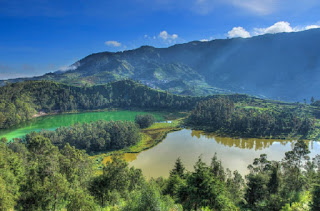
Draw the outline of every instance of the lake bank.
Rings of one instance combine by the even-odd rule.
[[[141,134],[142,138],[140,142],[130,147],[123,149],[100,154],[92,156],[91,157],[95,162],[96,169],[101,170],[103,166],[109,161],[111,161],[111,156],[115,154],[124,156],[126,161],[130,161],[134,160],[135,156],[144,151],[150,149],[154,147],[165,139],[169,133],[181,130],[182,128],[180,127],[181,119],[171,120],[171,123],[154,123],[151,127],[141,130]]]
[[[175,160],[180,157],[187,170],[191,171],[199,156],[209,165],[215,153],[217,153],[218,159],[220,159],[224,168],[228,168],[233,171],[238,170],[242,175],[246,175],[249,172],[247,166],[252,163],[254,159],[260,156],[260,154],[267,154],[269,160],[277,160],[279,161],[284,158],[285,152],[292,150],[295,140],[256,139],[239,139],[227,137],[220,137],[214,134],[209,134],[202,131],[185,129],[175,132],[169,133],[165,139],[154,147],[138,154],[132,155],[125,154],[124,158],[128,161],[130,166],[142,169],[143,173],[147,178],[164,176],[162,177],[167,177],[174,164]],[[319,152],[320,148],[319,142],[307,141],[306,142],[311,152],[310,157],[314,157]]]

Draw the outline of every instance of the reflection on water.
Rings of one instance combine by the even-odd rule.
[[[268,160],[279,160],[283,159],[285,152],[292,150],[295,141],[285,140],[257,139],[239,139],[235,138],[221,137],[201,131],[195,131],[184,129],[185,130],[178,131],[168,134],[167,138],[155,147],[140,153],[136,157],[129,165],[134,166],[137,168],[141,168],[146,178],[163,176],[167,177],[174,164],[175,161],[179,156],[188,170],[192,170],[194,164],[200,155],[208,165],[216,152],[219,159],[221,159],[223,166],[233,171],[237,170],[244,175],[248,173],[247,166],[252,163],[254,159],[264,153],[268,155]],[[320,147],[319,143],[311,141],[306,141],[311,151],[311,157],[314,157],[319,151]]]
[[[296,144],[296,140],[290,140],[270,139],[264,139],[244,138],[238,138],[224,137],[216,136],[218,135],[212,133],[208,133],[204,131],[196,130],[192,130],[191,135],[192,137],[196,137],[199,139],[203,136],[209,139],[214,139],[216,142],[225,146],[231,147],[235,147],[243,149],[251,149],[256,150],[254,151],[261,150],[267,148],[271,146],[275,143],[278,143],[284,146],[288,144],[290,144],[293,149],[295,142]],[[311,150],[313,149],[313,141],[304,140],[306,144],[309,145]]]

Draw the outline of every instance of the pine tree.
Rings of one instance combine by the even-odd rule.
[[[177,175],[181,178],[184,178],[185,174],[184,175],[185,168],[180,158],[180,156],[176,161],[174,167],[170,172],[170,176]]]

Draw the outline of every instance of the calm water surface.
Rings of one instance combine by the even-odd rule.
[[[210,164],[211,160],[215,153],[222,162],[223,166],[233,171],[237,170],[243,175],[248,174],[247,166],[253,162],[254,158],[258,158],[260,154],[267,153],[269,160],[280,160],[284,157],[284,153],[291,150],[295,141],[263,139],[241,139],[220,137],[210,134],[206,134],[201,131],[194,131],[187,129],[186,129],[168,134],[167,138],[154,147],[146,151],[136,154],[126,155],[126,160],[130,162],[130,165],[137,168],[141,168],[146,178],[163,176],[166,177],[169,175],[169,171],[173,168],[175,160],[180,157],[187,170],[193,170],[193,166],[200,155],[207,164]],[[320,142],[307,141],[311,152],[310,156],[313,157],[317,154],[320,154]]]
[[[180,157],[188,170],[192,170],[194,164],[200,155],[205,162],[209,164],[214,154],[217,153],[219,159],[221,159],[223,166],[232,170],[237,170],[243,175],[248,173],[247,166],[252,163],[254,158],[265,152],[270,160],[280,160],[284,157],[284,153],[291,150],[295,141],[262,139],[241,139],[220,137],[200,131],[196,131],[187,129],[183,129],[169,134],[161,143],[150,149],[138,154],[125,154],[125,158],[131,165],[137,168],[141,168],[146,178],[163,176],[167,177],[174,164],[175,160]],[[109,111],[107,112],[92,112],[72,114],[65,114],[40,117],[12,128],[4,130],[0,130],[0,137],[7,137],[8,141],[14,138],[21,137],[32,131],[39,131],[43,129],[49,130],[53,130],[61,126],[68,126],[80,122],[85,122],[96,121],[101,119],[106,120],[126,120],[133,121],[137,114],[144,114],[149,112],[125,111]],[[320,142],[307,141],[311,152],[311,158],[320,153]],[[163,120],[163,113],[152,113],[158,121]]]
[[[9,140],[22,137],[28,133],[32,131],[36,131],[37,132],[43,129],[46,130],[54,130],[61,126],[69,126],[74,124],[78,122],[82,123],[86,122],[88,123],[92,121],[103,120],[109,121],[111,120],[115,121],[117,120],[121,120],[134,121],[135,116],[138,114],[144,114],[149,113],[153,114],[158,121],[164,120],[162,113],[158,112],[155,113],[138,111],[125,111],[118,111],[93,112],[80,113],[68,114],[62,114],[47,116],[39,117],[27,122],[18,125],[9,129],[0,130],[0,138],[5,137]]]

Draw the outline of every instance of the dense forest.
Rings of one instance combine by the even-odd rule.
[[[272,109],[245,107],[239,107],[232,99],[219,97],[218,98],[201,101],[195,106],[186,122],[189,125],[206,130],[213,131],[223,132],[235,135],[240,135],[246,137],[278,137],[284,134],[290,134],[294,136],[300,135],[305,138],[315,127],[315,121],[311,119],[302,113],[293,112],[289,109],[283,108],[279,110]]]
[[[71,86],[54,82],[44,81],[31,81],[9,84],[0,88],[0,129],[7,128],[31,119],[40,114],[63,112],[81,111],[118,108],[123,109],[129,109],[179,111],[192,111],[185,124],[195,128],[218,132],[232,136],[253,137],[284,138],[291,137],[319,139],[319,128],[320,109],[316,106],[318,101],[313,102],[311,106],[306,104],[296,103],[287,103],[276,101],[261,99],[245,95],[234,94],[232,95],[215,95],[203,97],[180,96],[153,89],[146,86],[130,80],[124,80],[102,85],[83,87]],[[87,145],[79,148],[94,152],[98,148],[109,149],[100,140],[88,141]],[[141,128],[149,126],[147,125],[141,125],[138,118],[136,121]],[[103,138],[98,135],[88,135],[92,137]],[[110,144],[106,138],[106,145]],[[92,146],[88,145],[92,141]]]
[[[77,111],[86,110],[93,110],[109,108],[133,108],[163,110],[181,110],[192,109],[196,103],[201,98],[193,97],[188,97],[180,96],[152,89],[146,86],[130,80],[125,80],[107,84],[87,87],[77,87],[46,81],[32,81],[10,84],[0,88],[0,128],[7,128],[32,118],[37,112],[41,111],[46,113],[55,112]]]
[[[54,131],[41,131],[40,135],[50,139],[53,144],[61,149],[68,143],[70,145],[76,148],[81,150],[85,150],[89,153],[93,153],[102,152],[121,149],[135,144],[141,140],[140,131],[136,124],[132,122],[122,121],[108,121],[99,120],[99,121],[88,123],[82,123],[84,124],[77,123],[68,127],[62,127],[58,128]],[[27,135],[25,139],[27,140],[38,134],[34,132]]]
[[[310,160],[308,146],[302,141],[297,142],[292,150],[286,153],[282,161],[269,161],[266,155],[262,155],[254,160],[253,164],[248,166],[250,173],[243,178],[237,171],[232,173],[224,169],[217,157],[213,156],[210,166],[203,162],[200,157],[194,166],[194,170],[189,172],[185,168],[182,161],[178,159],[170,173],[169,178],[158,178],[147,181],[143,176],[141,170],[131,167],[118,156],[114,156],[111,163],[107,163],[101,174],[95,174],[92,163],[85,151],[78,150],[68,144],[60,149],[52,144],[50,139],[38,134],[33,134],[23,142],[15,142],[7,143],[5,139],[0,141],[0,210],[59,210],[63,209],[72,210],[98,210],[102,208],[109,210],[219,210],[320,210],[320,155]]]

